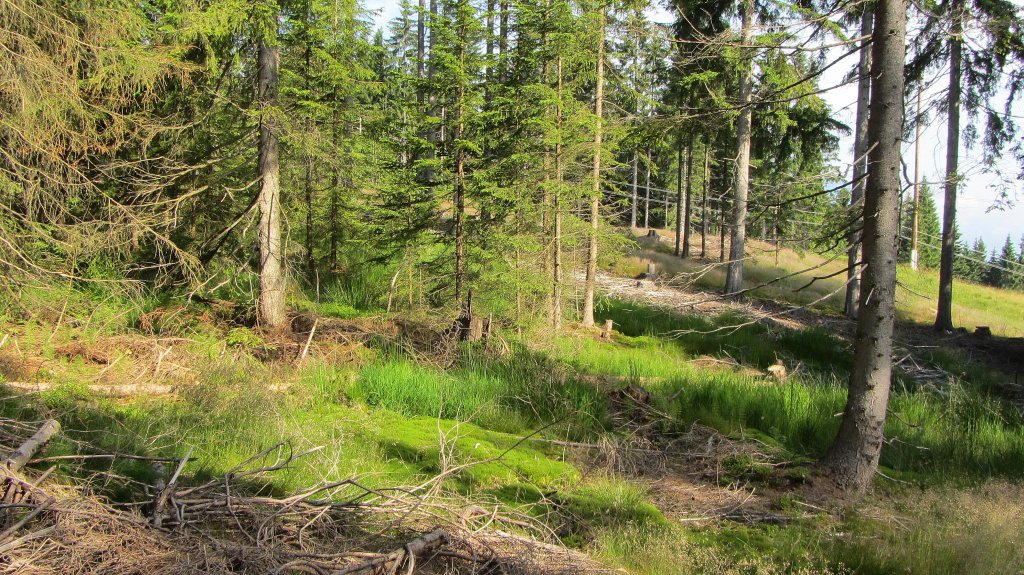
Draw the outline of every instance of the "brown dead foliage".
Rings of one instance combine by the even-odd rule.
[[[9,381],[30,379],[36,375],[46,360],[40,357],[30,358],[26,358],[17,353],[0,351],[0,376]]]
[[[109,365],[114,357],[111,353],[112,349],[102,344],[88,345],[79,341],[74,341],[59,347],[55,349],[55,354],[60,357],[70,360],[80,358],[88,363],[100,365]]]

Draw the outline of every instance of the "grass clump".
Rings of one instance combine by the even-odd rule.
[[[457,368],[447,372],[419,364],[409,359],[387,358],[363,368],[356,383],[345,390],[349,398],[372,407],[384,408],[408,416],[429,416],[470,422],[505,432],[526,432],[541,426],[549,426],[581,438],[605,428],[606,406],[600,391],[574,379],[562,379],[558,366],[521,347],[509,357],[500,359],[467,356]]]
[[[585,484],[573,491],[564,504],[566,510],[581,521],[606,527],[641,526],[667,526],[668,522],[661,512],[647,501],[646,494],[639,486],[619,480],[605,478]]]
[[[808,383],[792,378],[785,384],[780,385],[724,372],[719,372],[700,377],[685,378],[670,383],[668,387],[676,397],[670,408],[681,421],[694,421],[709,425],[727,434],[734,434],[750,428],[762,431],[791,451],[811,455],[821,455],[828,446],[838,430],[840,420],[834,415],[842,411],[846,395],[845,389],[837,383]]]

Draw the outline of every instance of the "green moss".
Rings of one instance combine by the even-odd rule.
[[[424,475],[435,475],[457,467],[463,467],[451,476],[463,489],[484,490],[497,488],[505,484],[525,483],[542,487],[556,487],[570,484],[579,480],[580,474],[573,466],[558,459],[557,454],[545,452],[534,444],[521,444],[512,449],[521,438],[513,435],[486,430],[471,424],[425,417],[404,418],[397,415],[377,412],[373,426],[363,431],[366,438],[375,440],[386,454],[417,466]]]
[[[606,479],[586,483],[573,490],[566,498],[564,505],[568,512],[587,523],[604,527],[631,526],[667,526],[668,522],[660,511],[647,501],[645,492],[635,484],[617,480]]]

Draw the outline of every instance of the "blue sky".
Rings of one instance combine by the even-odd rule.
[[[958,223],[963,237],[969,242],[976,237],[982,237],[990,249],[1001,247],[1008,233],[1016,245],[1024,232],[1024,182],[1017,178],[1020,168],[1010,156],[998,163],[1004,172],[1004,178],[982,171],[979,152],[968,150],[961,150],[960,170],[965,176],[958,197]],[[923,129],[921,141],[921,174],[923,179],[934,182],[940,181],[944,176],[946,123],[940,120]],[[847,85],[828,92],[823,95],[833,108],[835,117],[848,125],[853,126],[856,86]],[[368,9],[380,11],[377,20],[379,27],[396,16],[399,8],[395,0],[365,0],[364,4]],[[832,86],[840,83],[843,75],[855,64],[855,58],[849,58],[850,64],[837,66],[823,76],[821,86]],[[992,209],[1000,189],[1006,190],[1010,200],[1015,203],[1011,208],[1000,210]],[[904,156],[908,172],[912,176],[914,165],[914,148],[912,140],[905,145]],[[652,11],[652,19],[668,23],[673,17],[664,8]],[[852,136],[841,141],[840,156],[852,156]],[[1014,104],[1012,113],[1024,119],[1024,99],[1019,98]],[[942,191],[940,186],[932,184],[931,188],[941,213]],[[970,120],[962,113],[961,123],[965,125]],[[924,97],[926,101],[933,93],[926,92]],[[944,87],[940,80],[938,88]]]

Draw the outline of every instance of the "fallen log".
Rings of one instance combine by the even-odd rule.
[[[89,391],[103,397],[127,397],[139,395],[168,395],[174,393],[174,385],[147,384],[109,385],[98,384],[85,385]],[[2,384],[16,390],[26,392],[42,392],[57,388],[59,384],[40,382],[27,382],[9,381]]]
[[[60,425],[58,421],[50,418],[43,423],[33,436],[19,446],[7,459],[3,465],[9,470],[13,472],[17,472],[26,465],[39,450],[56,434],[60,431]]]

